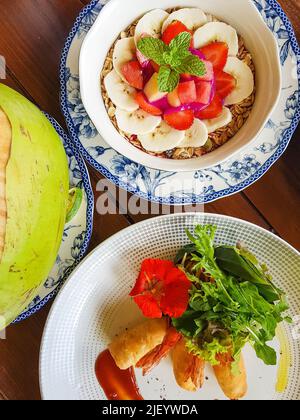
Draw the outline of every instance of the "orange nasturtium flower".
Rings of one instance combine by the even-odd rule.
[[[155,259],[148,259],[143,261],[140,273],[135,285],[130,294],[143,313],[145,317],[152,318],[160,318],[164,315],[174,318],[180,318],[187,309],[189,301],[189,291],[191,287],[191,283],[186,276],[184,272],[175,266],[171,261]]]

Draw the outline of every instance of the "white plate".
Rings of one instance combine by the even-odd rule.
[[[170,205],[178,205],[210,202],[243,190],[263,176],[282,155],[287,147],[300,119],[300,110],[298,106],[300,73],[300,49],[290,22],[276,0],[257,0],[253,1],[265,22],[271,30],[275,34],[280,52],[281,65],[283,80],[280,101],[275,111],[254,145],[241,154],[220,165],[201,171],[184,173],[160,171],[154,170],[138,164],[117,153],[114,149],[110,148],[100,135],[86,113],[80,96],[79,75],[79,55],[82,43],[97,18],[107,0],[92,0],[90,4],[81,11],[66,41],[62,56],[60,73],[61,89],[61,106],[69,130],[74,143],[88,162],[97,170],[118,186],[142,198],[158,203]],[[297,74],[297,61],[299,65]]]
[[[143,222],[121,231],[98,247],[80,266],[73,274],[55,302],[47,323],[42,343],[40,362],[40,382],[43,399],[61,399],[84,400],[106,399],[95,377],[94,367],[97,356],[117,333],[138,322],[141,317],[138,309],[128,296],[138,273],[142,260],[146,258],[173,258],[180,247],[188,243],[184,228],[192,230],[197,223],[210,223],[218,226],[216,241],[220,243],[234,245],[242,239],[261,261],[267,263],[278,286],[284,288],[288,294],[290,306],[290,313],[293,317],[299,313],[300,301],[300,254],[286,243],[269,232],[249,223],[236,219],[219,215],[187,214],[161,217]],[[286,336],[292,359],[287,390],[281,394],[275,392],[277,367],[267,367],[256,357],[251,348],[245,351],[249,385],[248,399],[300,399],[300,342],[292,339],[293,326],[283,324],[283,331]],[[169,358],[144,379],[137,370],[137,378],[141,393],[144,398],[157,400],[161,398],[185,400],[189,399],[223,399],[224,397],[209,369],[206,370],[208,378],[203,389],[193,395],[183,391],[175,384]],[[274,344],[279,353],[279,343],[275,340]]]

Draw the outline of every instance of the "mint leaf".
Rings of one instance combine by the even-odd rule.
[[[176,50],[179,54],[181,51],[185,51],[189,50],[191,42],[191,38],[192,38],[191,34],[187,32],[182,32],[184,33],[181,33],[172,40],[169,46],[172,50]]]
[[[177,72],[166,66],[162,66],[160,69],[158,77],[158,81],[159,89],[162,92],[167,92],[169,93],[173,91],[177,86],[179,82],[180,78],[180,76]]]
[[[162,40],[154,38],[149,37],[147,38],[143,38],[139,41],[137,46],[139,51],[145,56],[160,65],[165,65],[166,63],[164,59],[164,53],[169,53],[170,49]]]
[[[182,74],[185,73],[200,77],[206,74],[206,69],[204,63],[198,57],[193,55],[191,53],[185,57],[180,64],[173,68],[177,71],[177,72]]]
[[[174,38],[171,42],[169,46],[159,39],[150,37],[142,38],[138,43],[137,48],[142,54],[159,65],[162,66],[159,73],[159,90],[163,92],[172,92],[177,86],[180,80],[180,74],[187,73],[197,76],[202,76],[206,72],[204,63],[200,59],[189,52],[190,45],[192,37],[189,32],[183,32]]]

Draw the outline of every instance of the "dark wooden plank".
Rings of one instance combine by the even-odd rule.
[[[300,148],[299,142],[300,138],[300,129],[299,127],[294,136],[292,141],[283,157],[279,160],[263,178],[245,191],[246,195],[259,210],[262,214],[283,238],[298,249],[300,249],[300,230],[299,219],[300,197],[300,168],[299,164]],[[293,23],[298,40],[300,40],[300,4],[299,0],[279,0],[283,8]]]
[[[58,74],[61,52],[66,38],[75,19],[84,5],[78,0],[0,0],[1,13],[0,18],[0,37],[1,41],[0,52],[6,59],[8,68],[17,78],[29,95],[45,110],[55,117],[62,124],[63,118],[60,111],[59,98],[59,78]]]
[[[272,227],[246,197],[242,194],[236,194],[236,195],[224,198],[213,203],[203,205],[191,206],[186,206],[177,208],[166,206],[160,206],[160,214],[169,214],[181,211],[186,212],[200,212],[222,214],[242,219],[258,225],[268,230],[273,230]],[[148,214],[144,214],[134,215],[130,214],[130,216],[135,223],[149,218]],[[142,208],[147,208],[147,203],[143,202]],[[153,214],[149,217],[154,217],[158,214]],[[151,204],[148,204],[148,208],[150,209]]]
[[[294,27],[297,38],[300,40],[300,18],[299,20],[300,12],[300,4],[299,0],[278,0],[284,10],[291,21]]]
[[[298,249],[300,249],[300,227],[299,220],[300,198],[300,169],[299,165],[300,147],[300,128],[299,128],[294,139],[284,155],[265,176],[254,185],[247,189],[245,193],[252,202],[268,220],[271,225],[275,227],[277,232],[286,240]]]
[[[51,305],[49,304],[38,313],[22,323],[12,326],[7,329],[7,335],[6,340],[0,340],[0,355],[1,359],[0,366],[0,394],[4,399],[15,400],[19,399],[26,400],[33,400],[40,399],[39,380],[39,355],[40,345],[44,326]]]

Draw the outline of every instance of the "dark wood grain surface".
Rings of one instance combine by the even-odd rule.
[[[59,88],[58,71],[61,51],[72,24],[87,0],[0,0],[0,54],[6,58],[8,70],[5,83],[18,91],[55,117],[60,124],[65,127],[59,103]],[[299,163],[300,153],[300,130],[298,129],[286,153],[261,180],[240,194],[226,198],[205,206],[205,211],[234,216],[257,224],[276,233],[300,250],[300,226],[299,219],[300,197],[300,167]],[[43,310],[23,323],[9,327],[6,340],[0,340],[0,400],[33,399],[40,399],[38,367],[40,343],[45,323],[51,304],[50,302]],[[99,216],[95,211],[94,230],[90,251],[105,239],[131,224],[152,216],[118,215]],[[299,40],[300,38],[300,0],[281,0],[280,2],[294,25]],[[96,183],[103,177],[90,167],[89,169],[96,201],[100,194],[96,190]]]

